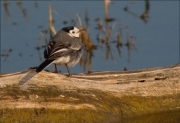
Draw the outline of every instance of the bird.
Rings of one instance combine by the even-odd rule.
[[[68,72],[68,76],[70,76],[71,75],[69,70],[68,67],[73,66],[75,66],[79,61],[81,57],[82,43],[80,39],[79,40],[80,33],[84,31],[84,29],[83,28],[79,28],[72,26],[68,26],[61,29],[61,30],[52,37],[46,46],[44,51],[44,55],[45,61],[44,61],[36,68],[36,72],[38,73],[40,72],[48,66],[52,64],[55,64],[55,72],[57,72],[57,68],[56,65],[66,66]]]

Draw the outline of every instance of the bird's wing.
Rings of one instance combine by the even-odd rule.
[[[70,43],[70,47],[69,48],[73,50],[80,50],[82,48],[82,44],[80,40],[78,39],[80,38],[74,38]]]
[[[48,59],[49,56],[53,50],[53,48],[56,42],[54,41],[50,41],[47,45],[44,51],[44,58]]]
[[[70,54],[75,50],[76,52],[76,50],[80,50],[82,47],[81,41],[78,39],[74,39],[68,42],[56,41],[51,41],[48,43],[46,48],[44,52],[44,57],[47,59],[56,59],[62,56],[64,56]]]
[[[60,56],[61,52],[62,52],[66,51],[68,49],[68,45],[66,45],[60,42],[50,41],[47,45],[44,51],[44,58],[49,59],[56,59],[55,55],[58,53]]]

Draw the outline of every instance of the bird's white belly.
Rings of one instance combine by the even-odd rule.
[[[52,63],[60,65],[64,65],[68,63],[70,60],[70,56],[64,56],[66,57],[61,57],[53,61]]]
[[[76,57],[68,56],[61,57],[53,61],[52,63],[63,66],[67,65],[68,66],[75,66],[79,61],[81,57],[81,53],[78,53],[78,55]]]
[[[77,55],[79,56],[70,61],[67,65],[70,66],[75,66],[79,61],[81,57],[81,53],[80,53]]]

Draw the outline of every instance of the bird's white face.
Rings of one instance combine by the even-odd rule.
[[[80,30],[78,28],[74,27],[74,29],[69,31],[69,33],[68,33],[71,37],[75,37],[79,38],[80,32]]]

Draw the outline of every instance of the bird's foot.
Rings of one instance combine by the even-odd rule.
[[[72,77],[72,75],[71,74],[67,74],[66,77]]]
[[[89,70],[87,73],[88,74],[92,74],[94,72]]]
[[[52,72],[54,73],[58,73],[58,71],[56,70],[54,71]]]

